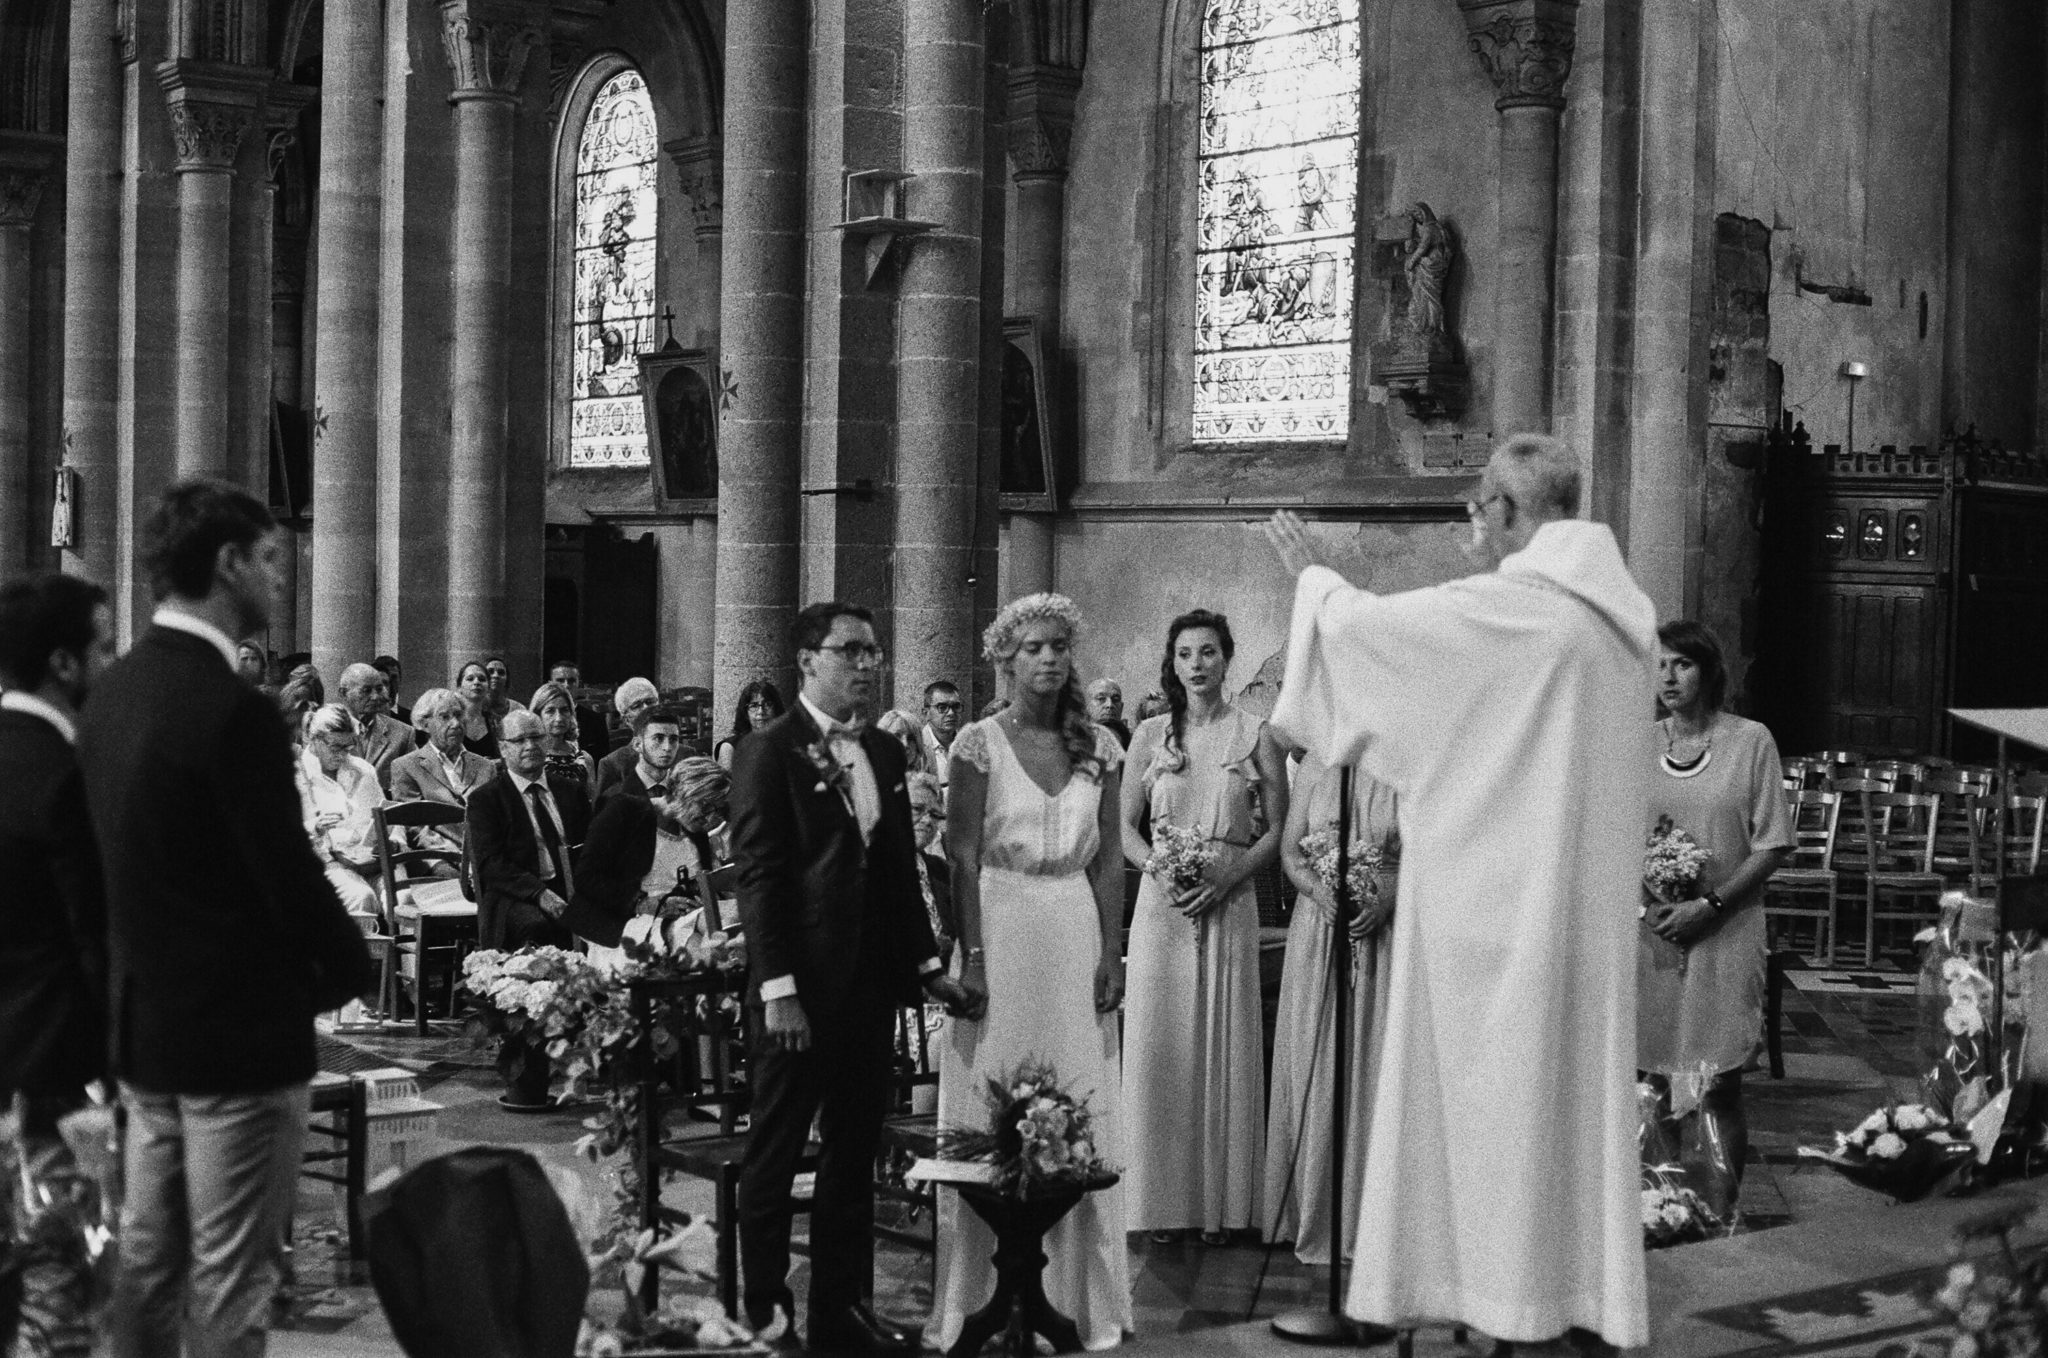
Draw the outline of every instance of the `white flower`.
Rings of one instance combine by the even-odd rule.
[[[1892,1129],[1887,1114],[1883,1109],[1870,1114],[1854,1131],[1867,1135],[1882,1134]]]
[[[1886,1133],[1877,1137],[1870,1147],[1870,1153],[1873,1157],[1883,1159],[1897,1159],[1906,1151],[1906,1142],[1895,1134]]]
[[[1892,1120],[1895,1127],[1902,1132],[1912,1132],[1926,1130],[1936,1125],[1935,1119],[1924,1106],[1915,1104],[1901,1105],[1894,1113]]]
[[[1958,1002],[1950,1005],[1944,1013],[1944,1025],[1951,1034],[1958,1036],[1969,1036],[1982,1032],[1985,1026],[1983,1018],[1975,1005],[1967,1002]]]
[[[1978,1358],[1980,1347],[1976,1337],[1969,1335],[1960,1335],[1953,1341],[1949,1350],[1948,1358]]]
[[[1968,977],[1972,969],[1968,963],[1961,958],[1951,957],[1944,961],[1942,968],[1942,976],[1945,981],[1954,982]]]

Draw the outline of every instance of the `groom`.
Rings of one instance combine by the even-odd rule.
[[[794,1310],[790,1286],[791,1184],[816,1114],[821,1136],[811,1216],[810,1347],[845,1352],[908,1353],[910,1338],[877,1318],[866,1302],[872,1288],[873,1167],[890,1094],[894,1010],[921,1002],[920,988],[956,1013],[979,1014],[985,997],[945,976],[922,903],[903,748],[864,723],[883,656],[867,609],[830,601],[802,609],[792,630],[803,687],[792,710],[739,743],[732,768],[731,840],[750,963],[752,1124],[739,1183],[738,1212],[746,1317],[757,1329]]]

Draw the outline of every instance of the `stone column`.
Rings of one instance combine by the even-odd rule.
[[[954,0],[905,0],[905,160],[914,175],[908,212],[937,226],[914,242],[903,270],[899,308],[896,546],[893,567],[895,671],[900,695],[943,677],[968,688],[974,666],[972,537],[977,476],[981,319],[981,245],[984,127],[983,37],[981,8]]]
[[[453,244],[452,299],[448,640],[452,655],[480,656],[503,646],[506,564],[507,417],[506,321],[510,268],[512,149],[518,93],[530,53],[546,41],[533,8],[500,0],[445,0],[441,7],[444,50],[454,76],[455,201],[450,238]],[[322,337],[315,357],[324,364],[328,348]]]
[[[787,693],[795,691],[787,632],[798,604],[799,475],[804,391],[802,370],[805,206],[807,7],[803,0],[731,0],[727,13],[724,187],[733,244],[724,250],[720,323],[721,405],[719,510],[715,581],[714,693],[722,711],[751,678],[770,677]]]
[[[1472,47],[1495,84],[1500,122],[1498,280],[1494,337],[1493,430],[1496,437],[1524,431],[1548,432],[1550,426],[1555,247],[1558,188],[1558,124],[1573,53],[1578,0],[1460,0]]]
[[[329,4],[324,7],[316,213],[319,257],[315,286],[311,474],[312,599],[310,650],[323,675],[337,675],[344,665],[376,655],[379,293],[381,259],[384,24],[379,4]]]
[[[298,142],[296,129],[299,116],[315,91],[281,83],[273,87],[266,115],[266,176],[259,224],[264,236],[261,254],[260,290],[255,296],[267,309],[261,329],[262,357],[250,381],[251,420],[260,424],[261,454],[254,486],[268,487],[272,425],[280,402],[296,410],[302,398],[303,370],[304,221],[293,168]],[[298,570],[299,536],[306,530],[302,521],[290,519],[284,524],[291,539],[269,633],[272,650],[299,650]],[[288,486],[291,495],[304,493],[300,486]]]
[[[663,146],[674,164],[682,192],[690,199],[703,293],[711,302],[707,323],[699,326],[700,338],[716,339],[722,286],[723,184],[723,148],[716,137],[673,140]]]
[[[1015,219],[1007,228],[1015,268],[1011,311],[1039,318],[1048,348],[1043,357],[1050,376],[1060,370],[1057,356],[1062,304],[1064,193],[1075,100],[1081,77],[1079,69],[1035,64],[1014,69],[1010,77],[1007,138],[1016,191]],[[1055,564],[1052,516],[1015,511],[1007,516],[1007,559],[1004,580],[1009,597],[1053,589]]]
[[[61,138],[28,132],[0,131],[0,579],[27,569],[35,536],[31,522],[30,389],[32,261],[32,229],[46,177],[63,149]]]
[[[169,103],[177,155],[179,234],[177,251],[174,450],[177,475],[229,475],[232,469],[229,453],[229,335],[232,173],[244,136],[260,114],[268,83],[267,74],[255,68],[188,59],[161,62],[155,72]]]
[[[74,543],[62,552],[63,568],[113,589],[118,559],[118,512],[117,397],[118,389],[123,83],[114,5],[87,0],[72,6],[69,33],[67,124],[65,157],[66,205],[64,296],[63,460],[77,477],[75,508],[78,527]]]

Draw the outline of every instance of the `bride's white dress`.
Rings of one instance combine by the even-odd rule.
[[[1087,776],[1072,776],[1057,796],[1048,796],[1021,767],[994,719],[970,725],[957,736],[951,750],[989,776],[981,835],[980,913],[989,997],[987,1013],[979,1022],[948,1020],[938,1053],[940,1126],[986,1126],[985,1083],[989,1077],[1006,1077],[1027,1058],[1050,1062],[1067,1091],[1089,1099],[1098,1150],[1113,1164],[1122,1165],[1121,1081],[1117,1015],[1096,1013],[1093,996],[1101,930],[1088,870],[1098,849],[1101,784]],[[1048,1264],[1043,1274],[1049,1301],[1075,1321],[1088,1350],[1115,1347],[1130,1329],[1132,1312],[1121,1186],[1088,1195],[1045,1239]],[[966,1317],[986,1304],[994,1286],[993,1235],[951,1190],[941,1188],[937,1224],[937,1283],[925,1340],[943,1350],[956,1341]],[[1098,753],[1108,769],[1120,764],[1123,752],[1112,734],[1098,729]]]

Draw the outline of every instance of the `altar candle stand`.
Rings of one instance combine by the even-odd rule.
[[[1118,1182],[1118,1175],[1107,1174],[1088,1183],[1038,1191],[1020,1198],[986,1184],[959,1182],[950,1184],[996,1236],[994,1293],[988,1303],[965,1320],[960,1336],[947,1352],[947,1358],[973,1358],[992,1335],[1003,1332],[1002,1352],[1017,1358],[1028,1358],[1036,1352],[1034,1336],[1043,1336],[1058,1354],[1081,1352],[1083,1345],[1074,1321],[1054,1308],[1044,1292],[1042,1272],[1047,1261],[1042,1237],[1074,1208],[1085,1194],[1106,1189]]]

